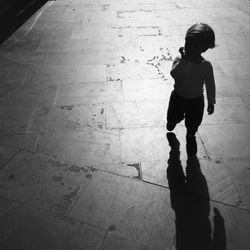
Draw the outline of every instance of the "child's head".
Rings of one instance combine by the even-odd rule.
[[[200,54],[204,52],[209,48],[214,48],[215,46],[215,35],[213,29],[208,25],[204,23],[197,23],[193,25],[187,30],[187,31],[185,39],[186,43],[185,44],[185,52],[188,53],[193,52],[193,50],[196,50],[196,54],[198,51]]]

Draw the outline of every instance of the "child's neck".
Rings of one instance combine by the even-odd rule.
[[[194,63],[199,63],[203,61],[203,57],[200,55],[197,55],[189,57],[189,60]]]

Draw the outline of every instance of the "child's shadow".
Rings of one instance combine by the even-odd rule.
[[[174,133],[167,133],[167,138],[171,148],[168,162],[167,175],[170,191],[170,196],[172,209],[175,211],[176,236],[175,243],[176,250],[226,250],[226,236],[224,224],[224,220],[217,208],[214,208],[214,231],[212,236],[212,230],[209,218],[210,208],[209,194],[206,180],[203,174],[202,174],[199,161],[196,155],[188,157],[186,169],[186,175],[185,175],[181,164],[179,146],[180,144]]]

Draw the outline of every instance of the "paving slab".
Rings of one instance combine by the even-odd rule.
[[[103,45],[102,46],[100,41],[98,45],[93,45],[93,43],[89,44],[87,49],[86,47],[83,51],[73,52],[50,52],[48,55],[46,62],[47,65],[81,65],[88,65],[109,64],[117,64],[120,62],[121,58],[119,51],[116,52],[114,47],[114,50],[111,45],[109,50],[108,47],[107,49],[109,43],[103,43]]]
[[[59,89],[56,101],[56,105],[70,105],[86,103],[106,103],[116,101],[123,101],[124,99],[123,91],[121,82],[95,82],[91,83],[83,83],[61,86]]]
[[[0,197],[0,217],[2,218],[9,209],[13,207],[13,201],[10,200],[3,197]]]
[[[112,39],[118,36],[118,32],[110,27],[99,27],[95,25],[95,26],[87,28],[86,26],[82,27],[76,27],[72,32],[71,38],[73,41],[76,40],[85,40],[100,39],[100,40],[104,38],[105,36],[105,39],[110,39],[108,40],[112,41]]]
[[[249,143],[250,129],[248,122],[244,124],[230,124],[210,125],[212,126],[206,125],[201,125],[199,129],[199,133],[209,156],[213,158],[227,158],[248,157],[250,153]]]
[[[41,41],[37,37],[33,37],[29,39],[28,38],[24,36],[23,32],[17,32],[13,34],[5,41],[4,42],[1,47],[3,50],[3,52],[11,55],[15,57],[15,52],[17,52],[17,55],[21,52],[25,53],[23,54],[30,52],[35,52],[38,48],[39,45]]]
[[[242,97],[242,100],[245,105],[248,111],[249,109],[250,111],[250,97]]]
[[[2,145],[0,145],[0,169],[4,168],[5,166],[8,162],[10,160],[18,153],[18,150],[17,149]]]
[[[212,116],[208,116],[205,112],[204,118],[202,124],[214,124],[241,123],[249,123],[250,121],[250,113],[248,109],[245,106],[240,97],[220,97],[222,98],[217,98],[215,108],[215,112]]]
[[[93,130],[84,130],[86,131],[74,132],[70,132],[50,133],[41,135],[38,142],[38,151],[44,153],[57,156],[61,159],[68,160],[84,166],[90,166],[94,164],[107,164],[120,163],[120,148],[119,131]]]
[[[42,40],[38,48],[38,51],[41,52],[81,52],[86,50],[89,46],[89,41],[86,39],[80,39],[74,40],[70,39],[66,39],[63,41],[59,38],[51,40]],[[58,23],[55,24],[58,25]]]
[[[249,190],[249,174],[250,170],[249,165],[249,158],[231,158],[227,158],[223,160],[231,176],[231,178],[236,188],[238,193],[239,193],[245,207],[249,208],[250,200],[249,194],[247,190]]]
[[[28,72],[27,68],[26,68],[22,66],[17,66],[15,63],[12,67],[12,65],[9,67],[5,69],[1,69],[0,72],[0,77],[2,82],[5,83],[20,83],[20,84],[24,83],[25,80],[27,76],[27,72]],[[15,74],[12,73],[15,72]]]
[[[75,131],[79,131],[83,130],[87,128],[100,129],[104,129],[105,119],[105,109],[103,104],[79,104],[75,105],[68,105],[54,106],[50,108],[42,107],[41,109],[37,109],[33,114],[29,129],[29,133],[35,132],[39,132],[43,133]]]
[[[170,204],[168,199],[169,191],[133,180],[108,174],[98,172],[93,180],[87,188],[85,193],[80,198],[71,211],[70,216],[79,220],[105,228],[109,228],[112,224],[116,233],[121,234],[127,238],[141,241],[145,245],[157,249],[164,249],[169,248],[173,239],[173,235],[174,223],[172,219],[173,214],[169,208]]]
[[[224,97],[236,97],[244,95],[248,93],[249,91],[249,89],[246,85],[245,87],[243,81],[238,79],[234,76],[229,76],[223,75],[225,76],[216,76],[216,94],[217,98]]]
[[[18,82],[13,82],[9,83],[3,82],[0,87],[0,103],[1,107],[5,102],[6,104],[6,100],[8,100],[8,98],[15,89],[19,87],[22,83],[21,83],[17,81]]]
[[[111,103],[107,105],[106,116],[106,128],[111,129],[137,128],[154,127],[162,127],[166,125],[166,111],[168,106],[168,102],[146,101],[142,101],[136,102],[137,101],[133,102]]]
[[[3,197],[34,207],[56,214],[64,215],[71,207],[80,195],[93,176],[94,172],[90,169],[71,164],[64,163],[56,159],[36,154],[21,152],[0,171],[1,186],[0,195]]]
[[[85,224],[68,217],[60,216],[56,216],[16,203],[12,202],[10,209],[1,216],[1,223],[0,230],[1,234],[0,239],[0,245],[2,249],[15,249],[19,248],[28,249],[37,249],[41,250],[46,249],[87,249],[96,249],[100,246],[105,235],[105,231],[101,229]]]
[[[117,236],[113,236],[112,233],[110,233],[105,240],[103,244],[100,249],[103,250],[114,250],[118,249],[125,250],[129,249],[138,250],[148,250],[153,249],[148,246],[144,245],[137,241],[128,239],[121,237]]]
[[[29,125],[29,121],[33,111],[33,109],[29,107],[6,107],[0,106],[0,118],[1,122],[0,127],[0,135],[22,134],[24,134],[26,130]]]
[[[133,129],[125,129],[121,130],[121,157],[122,161],[127,162],[143,162],[166,161],[168,160],[170,148],[166,136],[166,128],[135,128]],[[182,153],[180,156],[186,158],[186,130],[184,126],[180,125],[175,130],[178,139],[181,144],[180,149]],[[198,155],[199,158],[207,158],[207,155],[205,151],[202,142],[197,137]]]
[[[57,86],[55,85],[36,85],[26,82],[26,83],[13,91],[12,92],[9,96],[4,103],[5,106],[14,107],[12,106],[25,107],[42,106],[49,105],[47,106],[53,105],[54,102],[56,97],[57,90]]]
[[[199,159],[198,165],[201,170],[204,179],[208,187],[209,195],[211,200],[239,207],[246,207],[244,200],[241,196],[241,193],[237,186],[234,182],[232,173],[227,168],[223,161],[219,160],[211,160]],[[167,163],[163,161],[153,162],[141,162],[141,167],[142,177],[143,181],[162,186],[169,187],[169,184],[167,178],[167,170],[170,165],[170,158]],[[187,179],[188,162],[183,156],[174,160],[173,164],[178,165],[179,163],[185,176]],[[246,183],[241,185],[247,185]]]
[[[227,75],[229,76],[224,75],[226,76],[221,76],[216,78],[216,82],[218,82],[217,87],[216,85],[217,93],[218,97],[224,97],[231,96],[236,97],[240,96],[245,97],[249,96],[250,90],[250,88],[248,82],[249,76],[247,75]]]
[[[92,82],[102,81],[106,81],[106,65],[87,65],[75,67],[65,66],[67,67],[62,67],[61,65],[57,66],[58,65],[50,66],[52,65],[41,68],[42,67],[35,67],[31,68],[28,74],[26,81],[27,82],[35,84],[49,84],[53,85],[56,84],[60,85],[69,83]]]
[[[108,65],[107,68],[107,81],[131,80],[140,80],[155,79],[159,79],[164,77],[159,71],[158,73],[158,68],[153,65],[146,64],[130,63],[126,63],[128,64]],[[169,67],[170,69],[170,64]]]
[[[72,28],[70,27],[65,27],[61,26],[53,29],[47,24],[43,29],[39,29],[36,25],[30,30],[26,37],[27,40],[35,40],[39,41],[38,46],[40,45],[41,41],[51,41],[54,39],[60,39],[63,41],[64,41],[68,38],[69,38],[72,32]],[[37,51],[38,47],[34,50]],[[23,32],[19,32],[22,33],[19,35],[22,35]]]
[[[222,60],[218,61],[219,64],[222,69],[226,75],[248,75],[249,77],[249,73],[248,71],[250,62],[249,59],[242,57],[244,58],[234,59]]]
[[[1,144],[11,147],[14,149],[19,149],[24,151],[35,152],[37,148],[37,144],[39,136],[39,134],[25,134],[23,135],[10,135],[0,136]]]
[[[133,80],[129,81],[123,81],[122,83],[122,87],[125,101],[138,101],[145,100],[158,101],[160,100],[168,102],[171,93],[173,89],[172,83],[169,81],[159,80],[155,80],[151,79],[153,80],[145,80],[137,81]]]
[[[30,51],[23,51],[22,49],[18,48],[16,49],[11,51],[3,54],[6,60],[7,59],[8,59],[18,64],[31,65],[44,65],[46,61],[47,55],[46,53],[42,53]],[[26,41],[24,42],[28,43],[30,42]]]

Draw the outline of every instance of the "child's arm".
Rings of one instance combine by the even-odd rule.
[[[176,57],[173,63],[173,64],[172,68],[170,72],[171,76],[175,79],[177,79],[184,73],[187,66],[187,61],[184,54],[183,49],[184,48],[180,48],[179,51],[181,54],[181,59],[180,57]]]
[[[209,115],[213,114],[214,110],[214,104],[216,103],[215,99],[216,91],[215,83],[213,71],[213,68],[210,62],[207,62],[207,72],[205,82],[206,90],[207,94],[208,106],[207,111]]]

